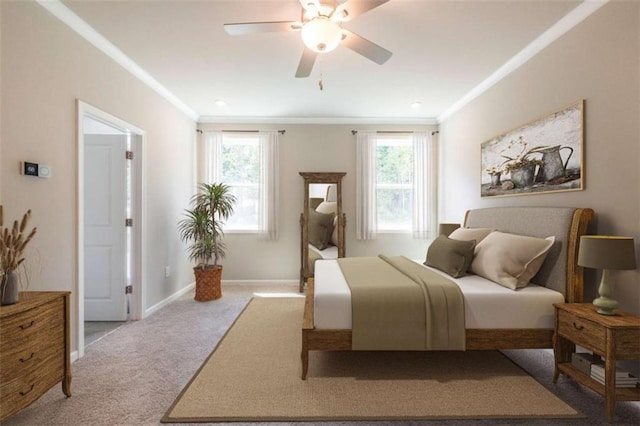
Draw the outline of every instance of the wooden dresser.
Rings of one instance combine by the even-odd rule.
[[[22,292],[19,296],[19,302],[12,305],[0,306],[0,421],[16,413],[36,400],[57,383],[62,382],[62,390],[66,396],[71,396],[70,339],[70,292]]]

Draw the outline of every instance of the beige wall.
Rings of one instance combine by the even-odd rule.
[[[512,74],[441,124],[441,180],[440,211],[442,220],[461,220],[466,209],[493,206],[563,206],[592,207],[596,213],[595,226],[590,230],[597,233],[635,236],[638,256],[640,252],[640,177],[638,164],[640,153],[639,105],[640,93],[640,2],[612,2],[599,10]],[[496,135],[565,106],[579,99],[585,99],[585,191],[480,199],[480,143]],[[623,309],[640,315],[640,271],[612,271],[611,277],[615,282],[614,292]],[[590,301],[596,293],[596,273],[587,269],[586,298]]]
[[[175,229],[179,217],[191,194],[194,181],[193,168],[195,129],[194,122],[51,15],[43,7],[31,2],[1,2],[2,57],[1,80],[2,137],[1,181],[5,218],[13,220],[30,208],[33,212],[32,224],[38,227],[38,233],[30,248],[28,264],[30,290],[67,290],[76,293],[76,180],[77,176],[76,143],[76,99],[82,100],[146,131],[147,197],[146,238],[146,309],[159,302],[194,280]],[[20,176],[18,163],[25,160],[46,163],[52,167],[53,175],[49,180]],[[170,265],[174,274],[167,279],[164,275],[164,265]],[[72,315],[75,322],[77,307],[74,299]]]
[[[355,239],[356,207],[355,202],[356,142],[350,130],[435,130],[436,126],[344,125],[311,125],[293,124],[269,125],[224,125],[200,124],[200,129],[251,129],[270,130],[283,129],[287,132],[281,137],[280,154],[280,237],[278,241],[260,241],[252,234],[225,234],[225,240],[228,246],[227,257],[224,261],[223,280],[298,279],[300,267],[300,230],[299,219],[303,209],[303,180],[298,172],[347,172],[343,182],[343,209],[346,215],[346,256],[389,254],[401,254],[413,258],[423,258],[426,254],[427,241],[414,239],[410,234],[379,234],[376,241],[359,241]]]

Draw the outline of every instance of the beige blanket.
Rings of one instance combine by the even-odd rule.
[[[377,257],[355,257],[337,259],[342,271],[351,290],[352,308],[352,349],[357,350],[465,350],[464,305],[463,296],[457,285],[450,280],[404,257],[388,257],[381,255]]]

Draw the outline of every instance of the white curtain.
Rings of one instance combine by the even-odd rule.
[[[356,237],[359,240],[372,240],[376,239],[377,218],[376,207],[376,132],[357,132],[356,147]]]
[[[264,239],[271,240],[278,240],[278,234],[279,177],[279,132],[275,131],[270,131],[266,132],[259,132],[259,139],[261,163],[260,191],[259,192],[259,236]]]
[[[433,138],[431,133],[423,132],[413,132],[414,159],[413,206],[413,219],[412,224],[413,238],[422,239],[435,238],[435,229],[437,225],[436,210],[436,194],[437,188],[436,175],[436,158]]]
[[[223,133],[220,131],[206,131],[201,139],[199,161],[199,166],[198,183],[210,183],[219,182],[221,170],[221,158],[223,138]]]

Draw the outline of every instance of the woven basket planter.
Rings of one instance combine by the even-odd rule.
[[[194,267],[194,271],[196,283],[195,300],[198,301],[209,301],[218,299],[222,297],[221,285],[222,267],[223,266],[219,265],[217,267],[207,268]]]

